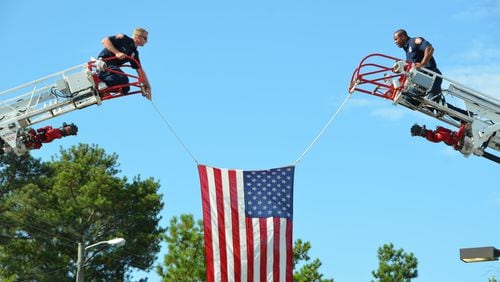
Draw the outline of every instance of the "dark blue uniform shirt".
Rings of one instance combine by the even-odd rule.
[[[139,53],[134,43],[134,40],[126,35],[121,38],[117,38],[116,36],[112,36],[108,37],[112,43],[115,48],[121,52],[126,54],[132,57],[140,64]],[[124,59],[114,59],[106,61],[107,64],[110,65],[120,66],[129,61],[133,69],[136,69],[140,67],[134,62],[126,58]],[[100,53],[97,57],[104,58],[108,58],[116,55],[107,49],[105,47]]]
[[[432,45],[428,42],[428,41],[421,37],[418,37],[422,40],[420,44],[416,44],[415,42],[416,38],[409,38],[409,39],[406,44],[403,48],[405,50],[406,54],[406,60],[414,63],[421,62],[424,56],[425,50],[428,47]],[[435,60],[433,56],[426,65],[422,67],[435,71],[437,70],[437,65]]]

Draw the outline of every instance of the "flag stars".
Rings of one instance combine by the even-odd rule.
[[[293,209],[291,202],[293,198],[291,193],[293,189],[293,168],[282,168],[280,169],[274,169],[263,171],[254,171],[248,172],[244,171],[244,180],[245,178],[244,189],[247,191],[243,194],[251,200],[245,201],[246,206],[245,209],[253,211],[252,217],[286,217],[291,218]]]

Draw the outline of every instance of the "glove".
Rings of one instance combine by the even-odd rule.
[[[411,135],[414,136],[420,136],[425,137],[427,132],[425,125],[423,126],[422,127],[417,124],[414,124],[411,128]]]
[[[100,57],[98,60],[97,59],[95,63],[96,69],[99,72],[105,71],[103,70],[107,67],[106,62],[104,62]]]
[[[63,137],[70,135],[77,135],[78,129],[78,127],[72,123],[70,124],[63,123],[63,125],[60,129]]]

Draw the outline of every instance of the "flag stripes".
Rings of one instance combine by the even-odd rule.
[[[207,281],[293,281],[292,265],[293,266],[291,206],[293,185],[293,167],[288,167],[263,171],[249,172],[238,170],[221,169],[200,165],[198,167],[201,187],[205,241],[205,246]],[[273,216],[256,216],[259,214],[270,214]]]

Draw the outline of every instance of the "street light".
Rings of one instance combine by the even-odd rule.
[[[89,249],[102,244],[115,245],[119,247],[123,246],[125,244],[126,240],[122,238],[115,238],[107,241],[103,241],[84,247],[83,248],[83,243],[78,243],[78,251],[77,270],[76,281],[79,282],[83,282],[84,280],[84,273],[83,268],[85,261],[85,251]]]
[[[500,256],[500,250],[499,250],[494,247],[480,247],[476,248],[464,248],[460,249],[460,259],[466,263],[475,262],[493,261],[498,259]]]

